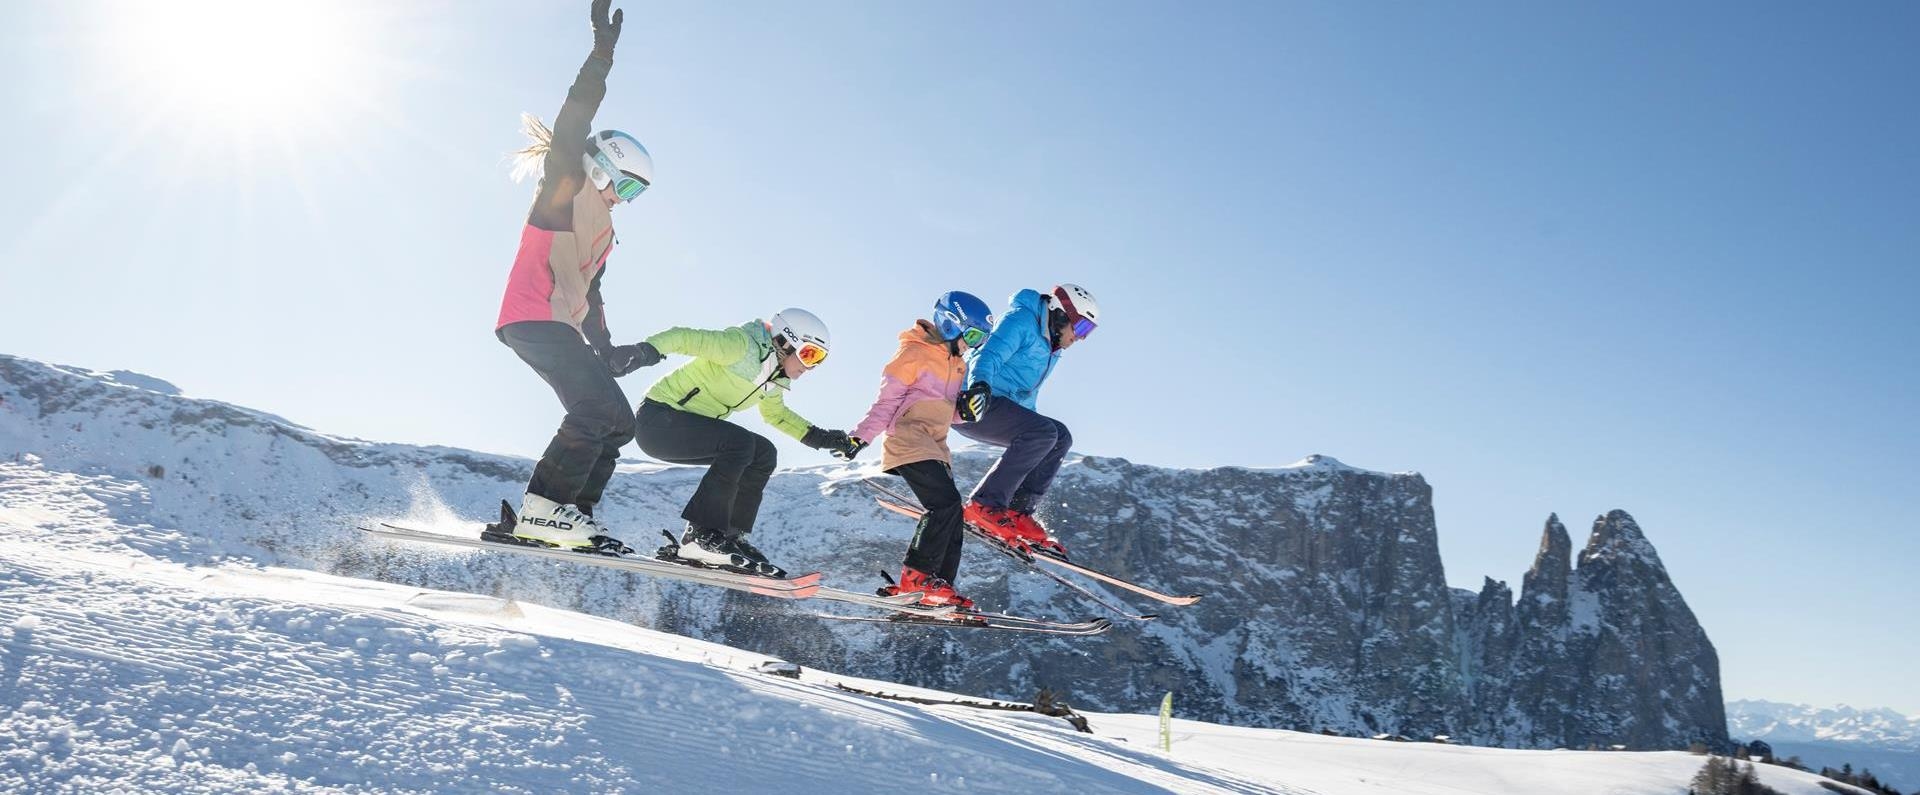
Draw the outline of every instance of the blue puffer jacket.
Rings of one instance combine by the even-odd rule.
[[[1046,329],[1047,309],[1040,293],[1027,288],[1018,292],[1010,300],[1010,307],[997,321],[987,342],[969,354],[968,384],[987,382],[995,396],[1004,396],[1031,410],[1035,410],[1038,390],[1057,362],[1059,353],[1053,350]]]

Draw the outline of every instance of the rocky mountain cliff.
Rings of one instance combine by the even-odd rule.
[[[1044,685],[1097,709],[1144,711],[1172,689],[1182,715],[1237,724],[1420,736],[1445,733],[1475,743],[1521,747],[1610,745],[1660,749],[1726,741],[1716,654],[1636,523],[1619,510],[1599,518],[1577,560],[1564,527],[1552,518],[1517,602],[1505,584],[1490,579],[1478,595],[1446,587],[1428,485],[1419,474],[1367,472],[1318,455],[1287,468],[1175,470],[1087,456],[1070,461],[1042,513],[1085,563],[1168,590],[1208,592],[1202,603],[1092,639],[1053,639],[821,621],[793,605],[502,555],[458,553],[364,539],[350,527],[373,516],[447,527],[488,517],[501,497],[516,497],[532,465],[528,459],[331,437],[259,412],[182,396],[165,382],[128,373],[97,373],[0,355],[0,511],[9,484],[71,484],[77,510],[105,511],[154,531],[122,542],[152,554],[193,561],[207,536],[246,542],[263,562],[506,596],[587,611],[784,656],[806,665],[986,696],[1025,697]],[[912,525],[876,507],[861,480],[898,483],[869,464],[786,469],[773,480],[756,543],[792,569],[819,569],[845,588],[877,585],[876,570],[895,569]],[[599,512],[638,546],[671,525],[699,470],[627,461]],[[1094,613],[1042,578],[1015,572],[996,555],[975,549],[961,570],[962,589],[989,606],[1052,615]],[[963,483],[977,478],[991,459],[975,452],[956,461]]]

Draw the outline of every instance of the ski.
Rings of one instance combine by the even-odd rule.
[[[638,555],[617,555],[515,544],[484,540],[476,536],[454,536],[381,522],[377,527],[357,528],[372,535],[394,539],[426,542],[471,549],[507,552],[548,559],[610,568],[665,578],[716,586],[773,598],[802,599],[814,596],[820,589],[821,573],[812,573],[784,578],[772,578],[705,567],[697,564],[672,562]]]
[[[1008,556],[1119,612],[1127,613],[1105,600],[1037,565],[1041,564],[1077,574],[1168,604],[1179,606],[1191,605],[1203,597],[1199,594],[1172,595],[1093,569],[1042,553],[1038,554],[1008,546],[969,523],[965,528],[969,534]],[[884,496],[876,498],[876,502],[883,507],[917,520],[925,511],[901,495],[868,479],[861,482]],[[1153,617],[1151,613],[1144,617],[1128,614],[1132,619],[1143,620]]]
[[[978,629],[1076,636],[1091,636],[1107,632],[1112,626],[1109,620],[1101,618],[1078,622],[1056,622],[987,613],[959,612],[945,618],[928,617],[899,613],[889,616],[848,616],[820,613],[813,613],[815,617],[832,620],[963,629]]]
[[[1178,606],[1190,606],[1204,597],[1200,594],[1171,595],[1065,560],[1043,553],[1032,556],[1035,561],[1112,585],[1167,604]]]
[[[1066,578],[1055,572],[1035,565],[1035,556],[1029,552],[1009,546],[968,524],[965,530],[977,540],[1031,571],[1046,577],[1089,600],[1121,616],[1138,621],[1150,621],[1158,618],[1156,613],[1134,613],[1128,608],[1102,596],[1082,585]],[[916,508],[879,499],[881,505],[907,516],[917,517],[924,513]]]
[[[882,596],[822,586],[812,598],[854,604],[918,616],[936,618],[953,614],[957,608],[951,605],[919,605],[921,597],[918,593],[899,594],[892,596]]]

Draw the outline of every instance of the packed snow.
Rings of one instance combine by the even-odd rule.
[[[704,786],[735,792],[883,792],[904,786],[990,792],[1392,793],[1678,793],[1702,761],[1686,753],[1535,752],[1382,742],[1174,721],[1172,752],[1159,750],[1157,716],[1088,714],[1094,734],[1081,734],[1059,718],[958,706],[913,704],[848,692],[840,688],[961,702],[970,698],[808,670],[796,681],[757,672],[774,658],[604,619],[486,596],[433,591],[240,562],[188,567],[129,550],[97,551],[46,543],[59,508],[9,505],[0,519],[0,791],[295,792],[361,787],[378,791],[607,792],[679,791]],[[1824,793],[1807,774],[1769,767],[1765,780],[1795,795]]]

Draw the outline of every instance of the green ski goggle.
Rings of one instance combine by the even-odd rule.
[[[595,153],[593,159],[603,172],[610,176],[615,193],[622,202],[630,201],[648,188],[648,182],[625,173],[613,166],[611,159],[604,153]]]
[[[961,334],[961,339],[970,347],[978,347],[988,336],[988,332],[982,329],[975,327],[968,327]]]

